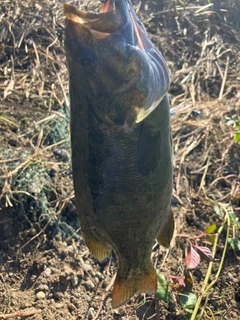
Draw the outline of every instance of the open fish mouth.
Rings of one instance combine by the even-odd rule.
[[[99,13],[94,13],[86,12],[76,9],[74,6],[67,4],[64,5],[64,11],[67,21],[75,23],[91,31],[91,33],[95,40],[100,40],[109,37],[111,34],[116,32],[121,26],[121,20],[120,15],[116,11],[115,0],[109,0],[105,3],[101,3]]]
[[[117,4],[115,0],[108,0],[100,5],[99,13],[84,12],[84,11],[76,9],[74,6],[67,4],[64,5],[64,12],[66,17],[66,21],[74,23],[80,26],[89,30],[95,40],[101,40],[109,37],[120,29],[123,28],[122,32],[126,39],[130,40],[130,45],[137,45],[140,49],[144,51],[145,49],[144,45],[147,46],[146,40],[144,42],[145,31],[142,25],[138,23],[139,21],[137,17],[134,12],[131,2],[127,0],[117,0]]]

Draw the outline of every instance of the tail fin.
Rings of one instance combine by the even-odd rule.
[[[156,292],[157,288],[157,278],[156,273],[153,268],[149,271],[136,277],[131,277],[128,279],[120,279],[117,275],[112,293],[112,306],[113,308],[117,308],[119,307],[126,302],[138,291],[151,294]]]

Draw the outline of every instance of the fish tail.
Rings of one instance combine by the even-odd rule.
[[[117,274],[117,276],[112,293],[112,306],[113,308],[117,308],[128,301],[134,294],[138,292],[142,292],[152,294],[156,292],[157,288],[157,278],[156,273],[153,267],[148,271],[142,274],[140,274],[135,277],[130,277],[127,279],[120,279]]]

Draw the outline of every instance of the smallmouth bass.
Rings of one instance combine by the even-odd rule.
[[[151,250],[156,238],[161,245],[169,247],[174,229],[174,222],[170,204],[172,192],[172,162],[169,115],[169,103],[167,93],[170,80],[170,72],[161,54],[151,42],[144,27],[137,17],[130,0],[109,0],[101,4],[99,13],[88,13],[81,11],[70,5],[65,4],[64,9],[66,17],[66,33],[65,44],[68,67],[71,111],[71,137],[73,176],[76,204],[80,219],[83,237],[92,255],[99,260],[103,260],[113,249],[118,259],[118,270],[112,293],[112,307],[116,308],[125,303],[137,292],[155,293],[157,288],[157,277],[151,261]]]

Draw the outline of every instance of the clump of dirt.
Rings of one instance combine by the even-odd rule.
[[[176,236],[171,248],[167,250],[154,246],[152,255],[154,264],[167,279],[172,300],[166,302],[155,300],[153,296],[140,294],[118,310],[112,310],[109,297],[116,269],[116,261],[114,256],[101,263],[93,259],[81,238],[80,225],[74,205],[74,198],[71,171],[69,124],[68,77],[64,48],[64,28],[63,1],[43,1],[39,2],[14,0],[1,2],[0,31],[0,170],[0,314],[0,319],[14,318],[43,319],[165,319],[170,320],[191,319],[190,315],[180,303],[181,291],[171,276],[186,277],[193,293],[200,297],[210,262],[203,261],[191,273],[184,265],[185,250],[187,246],[187,239],[199,245],[208,247],[216,253],[208,282],[215,281],[203,297],[198,313],[202,319],[240,319],[240,262],[239,246],[240,190],[240,156],[237,129],[240,124],[240,90],[239,23],[240,5],[238,1],[191,1],[179,2],[162,0],[156,1],[134,2],[138,15],[145,25],[153,42],[163,53],[172,71],[172,81],[170,90],[172,130],[174,145],[174,195],[172,203],[176,221]],[[99,3],[88,1],[67,1],[85,10],[95,8]],[[214,237],[198,236],[212,225],[216,228]],[[211,243],[219,236],[216,247]]]

